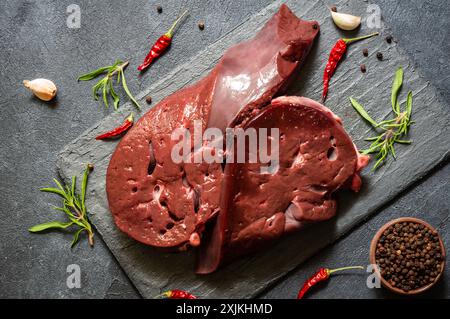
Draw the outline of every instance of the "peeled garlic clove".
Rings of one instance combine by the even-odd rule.
[[[361,23],[361,17],[359,16],[355,16],[348,14],[338,12],[334,12],[330,10],[331,15],[334,22],[340,29],[345,30],[353,30],[357,28]]]
[[[55,84],[51,80],[40,78],[39,79],[35,79],[31,81],[27,80],[23,81],[24,86],[33,92],[35,96],[44,101],[49,101],[55,97],[57,92],[57,88]]]

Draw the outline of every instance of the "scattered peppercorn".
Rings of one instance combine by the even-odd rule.
[[[314,30],[318,29],[318,25],[319,24],[315,23],[312,25],[313,29],[316,29]]]
[[[364,56],[367,57],[369,53],[367,48],[364,48],[363,51],[362,50]]]
[[[204,30],[205,26],[204,22],[202,21],[201,20],[198,24],[198,28],[201,30]]]
[[[146,99],[147,104],[151,104],[152,102],[152,97],[151,96],[147,96]]]
[[[86,165],[88,166],[87,167],[90,172],[93,171],[94,167],[94,165],[90,163]]]
[[[158,13],[162,13],[163,10],[161,5],[158,5],[156,8]]]
[[[365,64],[361,64],[360,67],[361,72],[364,73],[366,72],[366,65]]]
[[[337,7],[336,6],[332,6],[330,9],[331,11],[336,12],[337,12]]]
[[[383,60],[383,54],[381,52],[377,52],[376,56],[378,60],[381,60],[379,61]]]
[[[391,44],[390,43],[392,42],[393,37],[390,35],[389,34],[386,38],[387,43]]]
[[[421,224],[414,222],[400,222],[388,227],[380,237],[378,241],[375,253],[376,262],[380,269],[381,276],[391,285],[406,292],[418,289],[433,283],[437,278],[441,272],[443,263],[441,246],[437,232]]]

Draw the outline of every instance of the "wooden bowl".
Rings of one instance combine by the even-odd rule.
[[[381,276],[379,269],[375,266],[375,272],[380,279],[383,286],[396,293],[404,295],[412,295],[422,293],[429,289],[439,281],[445,268],[445,264],[446,254],[444,246],[441,237],[437,231],[430,225],[424,221],[416,218],[408,217],[403,217],[401,218],[395,219],[387,223],[380,228],[372,240],[370,247],[370,262],[372,265],[376,265],[375,253],[376,249],[379,239],[386,229],[391,226],[397,223],[406,222],[411,222],[421,224],[429,229],[436,232],[438,237],[442,253],[442,260],[441,269],[439,273],[436,277],[435,281],[423,287],[413,290],[407,292],[401,289],[397,288],[393,286]]]

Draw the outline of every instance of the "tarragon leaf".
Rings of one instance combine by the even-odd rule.
[[[119,101],[120,100],[119,97],[115,91],[113,87],[113,82],[111,81],[109,82],[110,92],[114,102],[114,109],[116,110],[118,109]],[[120,78],[119,76],[118,78]]]
[[[391,97],[391,102],[393,111],[398,115],[400,112],[400,106],[397,97],[402,85],[403,79],[403,71],[402,67],[399,67],[396,71],[394,79],[392,86]]]
[[[31,232],[38,232],[50,229],[64,229],[72,225],[73,223],[74,222],[69,222],[65,223],[56,221],[52,221],[54,222],[49,222],[33,226],[28,229]]]
[[[106,80],[104,84],[102,90],[103,101],[106,107],[106,108],[110,108],[109,107],[107,96],[108,82],[111,80]]]
[[[136,106],[139,110],[141,109],[140,106],[131,93],[128,88],[127,85],[123,70],[119,72],[121,73],[120,74],[122,79],[122,85],[127,95],[130,99]]]
[[[78,242],[79,240],[79,236],[82,231],[87,230],[84,228],[80,228],[74,235],[73,239],[71,243],[71,245],[72,249]]]
[[[104,79],[100,80],[92,87],[92,93],[95,100],[98,100],[98,92],[102,86],[104,82],[103,80]]]
[[[81,190],[81,205],[83,212],[85,209],[85,200],[87,185],[88,178],[89,172],[89,168],[87,167],[86,166],[83,176]]]
[[[113,66],[105,66],[107,67],[102,67],[98,69],[88,73],[82,75],[76,80],[79,81],[87,81],[91,80],[100,75],[110,70]]]
[[[44,192],[53,193],[58,195],[64,198],[66,197],[66,196],[65,192],[55,188],[51,188],[50,187],[46,188],[41,188],[40,191]]]
[[[378,125],[376,121],[372,119],[368,113],[365,110],[356,100],[351,97],[350,96],[350,100],[352,105],[357,112],[367,121],[374,127],[378,127]]]

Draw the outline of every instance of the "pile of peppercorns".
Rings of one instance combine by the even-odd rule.
[[[437,232],[421,224],[413,222],[399,222],[388,227],[380,237],[378,241],[375,253],[376,263],[380,269],[381,275],[390,285],[406,292],[424,287],[434,282],[442,270],[443,260],[443,253]]]

